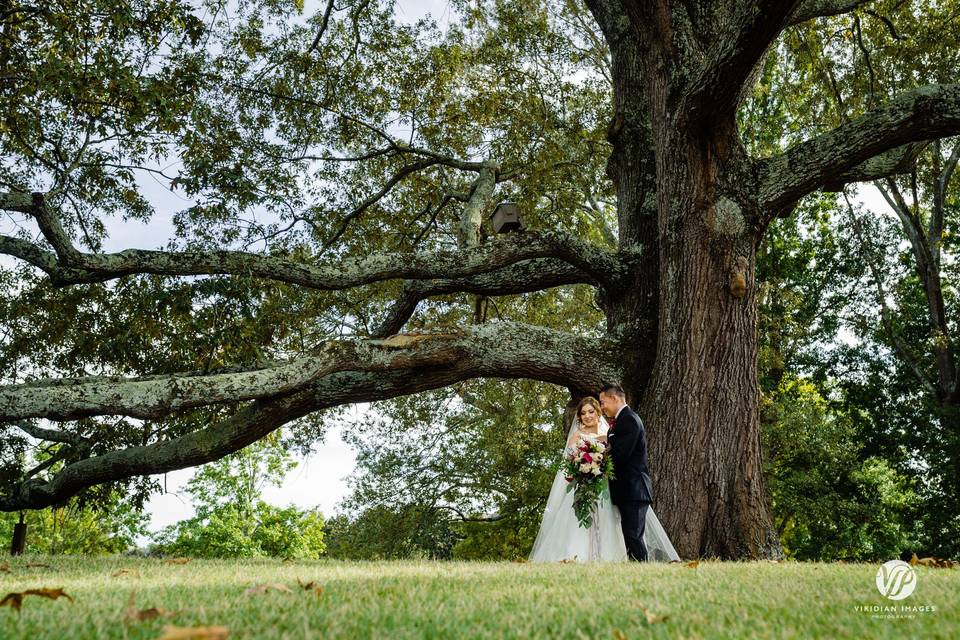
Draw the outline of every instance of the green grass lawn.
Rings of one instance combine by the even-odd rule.
[[[919,568],[915,593],[899,603],[884,599],[874,586],[878,564],[748,563],[703,562],[693,569],[681,564],[538,565],[519,563],[278,561],[268,560],[191,561],[180,566],[159,560],[110,557],[9,558],[9,571],[0,572],[0,595],[33,588],[62,588],[75,602],[26,596],[20,613],[9,607],[0,608],[1,639],[124,638],[158,638],[166,626],[228,626],[230,638],[620,638],[673,637],[692,638],[960,638],[960,570]],[[138,609],[156,607],[177,612],[173,616],[146,621],[124,621],[131,593]],[[245,589],[264,583],[281,583],[292,589],[245,596]],[[856,606],[896,606],[895,614],[858,611]],[[299,588],[297,579],[322,585],[321,595]],[[900,606],[935,608],[933,612],[901,612]],[[51,565],[29,567],[28,562]],[[890,619],[881,615],[911,616]]]

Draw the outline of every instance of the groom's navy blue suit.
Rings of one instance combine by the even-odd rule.
[[[652,501],[652,481],[649,473],[645,430],[639,417],[629,406],[624,406],[617,416],[613,426],[608,433],[608,441],[614,468],[614,478],[610,483],[611,501],[620,509],[622,530],[629,556],[634,560],[643,561],[647,560],[647,552],[643,541],[646,513]]]

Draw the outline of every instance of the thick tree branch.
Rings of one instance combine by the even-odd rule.
[[[537,334],[545,339],[564,340],[566,335],[534,327],[524,328],[525,335],[511,337],[512,323],[496,323],[447,334],[423,334],[344,342],[332,341],[324,344],[312,354],[288,362],[250,371],[204,375],[175,375],[144,378],[88,378],[57,380],[56,384],[30,383],[0,387],[0,422],[39,418],[69,420],[98,415],[120,415],[138,418],[161,418],[179,410],[224,403],[284,396],[307,389],[331,374],[344,371],[365,372],[450,366],[473,358],[495,361],[487,355],[495,350],[499,341],[512,339],[536,352],[537,346],[529,341],[529,335]]]
[[[835,184],[834,177],[849,171],[869,159],[901,146],[920,141],[952,135],[960,132],[960,85],[953,84],[923,87],[903,94],[884,105],[809,141],[796,145],[780,156],[760,161],[756,165],[760,186],[760,203],[762,208],[774,214],[789,209],[803,196],[828,184]]]
[[[481,377],[530,378],[577,388],[586,391],[594,390],[604,381],[622,376],[616,357],[617,345],[607,340],[589,338],[518,323],[496,322],[469,328],[460,338],[421,336],[397,336],[392,348],[405,353],[403,368],[385,371],[341,371],[324,377],[308,388],[279,398],[254,401],[231,417],[201,430],[167,441],[113,451],[69,464],[48,481],[33,480],[23,483],[13,494],[0,497],[0,511],[45,507],[64,500],[90,486],[135,476],[160,473],[206,463],[238,450],[291,421],[318,410],[343,404],[381,400],[446,386],[462,380]],[[445,350],[466,349],[467,355],[439,365],[431,363]]]
[[[729,22],[713,41],[703,64],[698,65],[698,73],[695,79],[685,87],[688,118],[698,126],[708,126],[726,122],[733,117],[748,79],[768,48],[787,25],[787,19],[798,4],[798,0],[761,0],[757,1],[733,3]]]
[[[270,279],[320,290],[340,290],[392,279],[427,279],[468,277],[490,272],[521,261],[538,258],[556,258],[577,267],[599,282],[612,286],[624,275],[625,267],[614,253],[563,232],[515,234],[494,239],[477,247],[429,253],[386,253],[346,258],[333,263],[316,265],[267,255],[225,250],[174,252],[132,249],[112,254],[82,253],[73,248],[52,212],[46,207],[35,208],[31,212],[36,215],[47,240],[57,251],[59,259],[54,267],[50,253],[35,245],[9,237],[0,237],[0,251],[21,258],[42,269],[59,285],[104,281],[135,274],[183,276],[223,274],[244,275]],[[0,208],[13,208],[6,205],[0,193]]]
[[[459,233],[459,242],[462,247],[473,247],[480,244],[480,233],[484,215],[488,208],[489,202],[493,195],[496,183],[496,177],[498,166],[491,162],[486,164],[474,183],[471,193],[461,214]]]
[[[921,152],[928,147],[929,142],[924,141],[905,145],[891,150],[869,159],[847,171],[832,177],[823,184],[823,191],[838,192],[843,190],[846,185],[857,182],[866,182],[910,172]]]

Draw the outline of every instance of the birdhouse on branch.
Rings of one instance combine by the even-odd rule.
[[[491,222],[494,232],[498,234],[516,231],[520,231],[524,229],[523,223],[521,219],[518,204],[511,202],[501,202],[493,212],[490,217]]]

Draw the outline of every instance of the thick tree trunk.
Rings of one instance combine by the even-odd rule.
[[[757,357],[757,309],[751,280],[742,299],[730,294],[729,250],[716,246],[699,220],[693,220],[678,232],[677,243],[663,255],[658,348],[652,379],[638,405],[647,430],[657,512],[683,557],[716,556],[727,558],[779,557],[781,553],[769,509],[762,472],[759,424]],[[750,254],[747,275],[752,280],[754,256]]]
[[[613,147],[608,172],[617,190],[621,249],[638,248],[626,289],[606,298],[604,306],[611,338],[621,341],[628,401],[637,408],[646,426],[654,486],[654,508],[682,557],[719,556],[726,558],[778,557],[782,554],[771,516],[762,475],[759,421],[757,306],[753,284],[756,237],[735,200],[748,201],[749,180],[744,180],[743,163],[735,164],[739,150],[732,119],[724,126],[686,127],[671,110],[677,105],[669,96],[669,78],[656,79],[647,73],[634,33],[600,1],[590,5],[611,47],[615,115],[608,134]],[[732,198],[718,196],[721,182],[733,182]]]
[[[717,556],[729,559],[781,557],[782,552],[772,519],[762,471],[759,419],[758,350],[758,320],[755,282],[756,233],[739,205],[721,194],[724,170],[734,171],[738,149],[733,124],[707,126],[698,137],[677,126],[677,117],[669,112],[667,91],[653,85],[649,94],[654,102],[652,124],[657,152],[659,294],[656,356],[649,384],[634,389],[640,414],[647,428],[655,498],[654,507],[683,557]]]
[[[655,158],[649,120],[649,106],[644,88],[646,82],[640,53],[628,25],[609,16],[601,17],[601,24],[611,48],[614,114],[606,132],[612,150],[607,166],[607,174],[616,188],[619,249],[630,257],[628,274],[619,290],[606,287],[601,292],[608,333],[624,346],[626,381],[640,389],[648,383],[656,351],[659,286],[657,274],[659,269]]]

